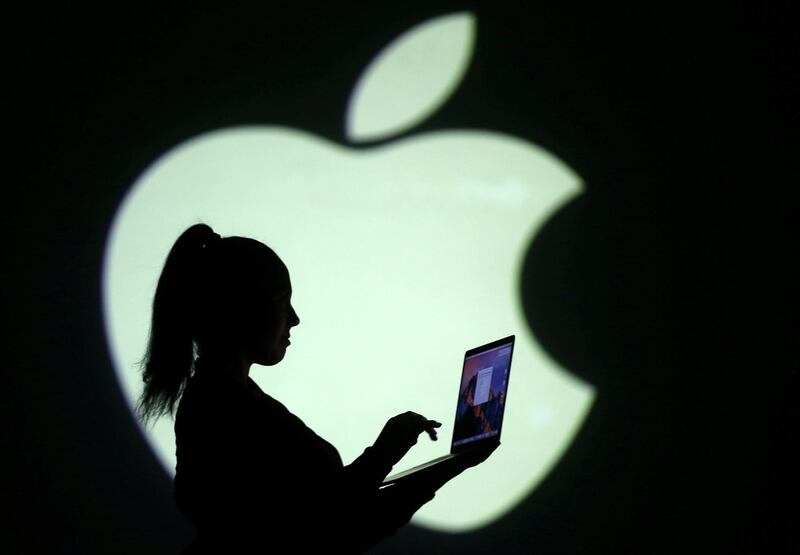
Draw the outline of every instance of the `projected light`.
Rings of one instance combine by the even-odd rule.
[[[580,427],[594,397],[594,389],[557,365],[541,348],[526,322],[520,302],[520,277],[524,254],[539,229],[562,205],[583,191],[579,177],[555,156],[524,140],[486,130],[454,130],[422,134],[358,151],[296,129],[267,126],[225,128],[193,138],[157,159],[138,179],[120,207],[107,242],[103,296],[107,331],[119,380],[132,411],[142,386],[137,364],[145,349],[153,291],[169,248],[184,229],[202,220],[222,234],[252,236],[272,246],[290,268],[294,291],[293,301],[302,321],[284,361],[274,367],[253,369],[252,378],[335,445],[347,463],[374,441],[387,418],[409,409],[444,422],[437,444],[423,438],[396,470],[447,452],[452,428],[463,351],[514,332],[518,339],[501,446],[484,465],[468,471],[449,483],[414,518],[415,523],[439,530],[460,531],[481,527],[503,516],[527,496],[558,461]],[[439,18],[410,30],[376,59],[355,89],[349,108],[347,137],[356,142],[388,137],[435,110],[448,97],[463,74],[474,40],[474,16],[462,13]],[[175,472],[173,422],[165,419],[145,433],[166,468]],[[417,77],[423,81],[408,89],[396,85]],[[419,57],[420,40],[429,55]],[[402,96],[403,110],[392,111]]]

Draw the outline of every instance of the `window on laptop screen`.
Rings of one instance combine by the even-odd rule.
[[[465,359],[459,395],[453,441],[453,447],[461,446],[482,439],[498,435],[505,403],[512,349],[510,344],[504,344],[490,350],[470,356]]]

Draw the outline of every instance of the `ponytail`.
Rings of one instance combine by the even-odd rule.
[[[193,370],[196,351],[196,306],[200,289],[198,283],[203,273],[199,264],[204,249],[220,238],[207,224],[196,224],[184,231],[176,241],[168,255],[157,285],[153,301],[151,328],[146,353],[142,361],[144,388],[137,407],[140,418],[146,424],[166,414],[174,414],[175,407]]]

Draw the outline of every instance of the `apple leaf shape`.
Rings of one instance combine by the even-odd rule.
[[[346,117],[346,136],[351,142],[359,143],[389,138],[413,127],[435,112],[450,96],[462,79],[472,55],[475,31],[475,17],[467,11],[437,17],[415,26],[390,43],[367,67],[359,79],[351,95]]]

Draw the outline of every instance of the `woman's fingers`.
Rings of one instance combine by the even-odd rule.
[[[440,422],[426,418],[422,415],[411,411],[410,410],[393,418],[396,424],[408,434],[409,441],[414,445],[418,436],[423,432],[427,433],[432,440],[436,441],[438,437],[436,429],[442,426]]]
[[[415,413],[410,413],[415,415],[421,425],[420,434],[423,430],[429,433],[429,434],[433,433],[435,436],[435,428],[441,427],[441,423],[431,419],[429,419],[419,414]]]
[[[430,438],[435,441],[438,439],[436,428],[441,427],[441,423],[434,420],[427,420],[424,429],[425,432],[427,432]]]
[[[400,460],[417,441],[420,434],[426,432],[433,441],[438,440],[436,429],[441,427],[441,423],[410,411],[398,415],[389,419],[373,445],[379,452],[383,452],[388,460],[393,464]]]
[[[409,432],[413,433],[415,438],[423,432],[426,432],[432,440],[436,440],[437,438],[436,428],[441,427],[441,423],[437,421],[429,419],[420,414],[410,411],[396,417],[404,421],[408,426]]]

